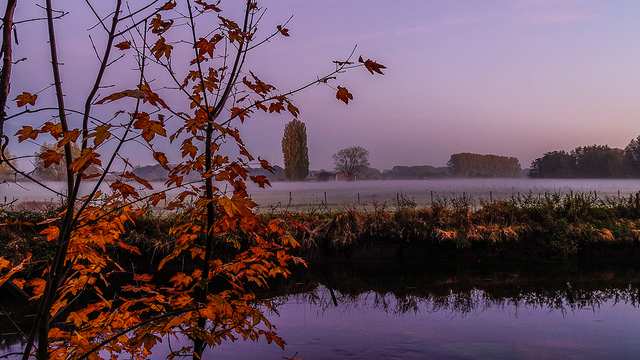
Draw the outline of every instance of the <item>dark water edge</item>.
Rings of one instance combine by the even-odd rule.
[[[280,313],[272,319],[289,345],[284,351],[264,343],[252,344],[225,344],[217,350],[218,359],[251,358],[276,359],[295,354],[304,359],[637,359],[640,353],[640,340],[636,337],[640,327],[639,293],[640,267],[636,262],[602,261],[484,262],[426,261],[402,262],[354,259],[311,262],[309,271],[296,273],[290,282],[284,282],[273,289],[283,293],[272,298]]]
[[[636,261],[597,260],[493,261],[458,261],[415,259],[402,261],[374,259],[319,259],[310,261],[308,269],[296,269],[290,279],[276,281],[269,290],[258,295],[271,300],[280,314],[267,313],[288,345],[284,351],[272,344],[237,341],[225,343],[207,353],[208,358],[223,359],[280,359],[284,356],[296,356],[302,359],[563,359],[567,358],[594,359],[635,359],[640,353],[640,341],[637,337],[640,327],[640,264]],[[19,348],[19,338],[1,338],[0,355]],[[163,359],[170,340],[166,340],[154,350],[153,359]]]

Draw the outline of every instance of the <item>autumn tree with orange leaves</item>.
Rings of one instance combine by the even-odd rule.
[[[84,3],[95,19],[88,44],[98,60],[75,72],[91,73],[92,85],[87,92],[67,87],[61,71],[64,62],[56,32],[58,21],[74,21],[75,13],[53,8],[50,0],[43,5],[45,16],[28,19],[14,19],[17,1],[8,0],[3,18],[2,37],[2,70],[0,74],[0,160],[12,168],[6,147],[12,142],[52,143],[63,151],[43,151],[38,156],[44,167],[65,164],[65,191],[55,189],[19,169],[12,169],[63,200],[63,209],[54,217],[35,224],[5,222],[2,226],[27,226],[39,228],[42,242],[51,243],[55,250],[49,259],[33,259],[26,253],[22,259],[0,259],[0,284],[9,281],[28,292],[37,311],[30,329],[24,329],[25,342],[21,358],[53,359],[148,358],[157,343],[177,336],[183,339],[166,357],[187,356],[202,358],[205,348],[213,348],[226,339],[263,339],[285,346],[260,309],[270,304],[256,297],[252,289],[268,286],[269,278],[289,275],[288,265],[304,262],[289,252],[298,245],[281,227],[283,219],[262,223],[253,212],[256,205],[247,194],[246,182],[269,186],[267,178],[250,174],[249,163],[257,163],[271,171],[270,163],[249,153],[236,127],[258,112],[300,115],[291,96],[314,84],[326,84],[344,104],[354,98],[345,87],[332,85],[337,74],[361,66],[370,72],[382,74],[383,66],[369,59],[335,61],[335,70],[293,90],[281,92],[244,66],[252,51],[276,36],[289,36],[286,22],[259,38],[256,28],[265,11],[256,1],[246,0],[239,18],[227,18],[224,10],[238,6],[238,1],[154,1],[126,3],[117,0]],[[110,256],[114,248],[136,254],[140,250],[124,241],[129,226],[162,201],[164,210],[179,214],[171,230],[171,251],[159,264],[157,272],[141,274]],[[14,55],[14,34],[21,34],[20,43],[29,43],[29,33],[20,31],[28,22],[46,23],[47,43],[29,45],[47,48],[52,79],[44,79],[41,88],[31,89],[10,80],[15,73],[29,71],[29,59],[19,62]],[[162,190],[134,174],[127,158],[122,155],[127,152],[147,152],[170,173]],[[154,278],[178,259],[190,258],[190,264],[163,281]],[[181,155],[181,160],[171,167],[163,146]],[[23,124],[15,134],[6,134],[4,124],[17,121]],[[40,271],[38,276],[23,279],[20,272],[26,267]],[[126,274],[129,281],[116,284],[112,279],[114,274]],[[72,151],[73,142],[81,144],[77,157]],[[89,192],[81,193],[81,185],[89,186]],[[197,174],[198,181],[186,180]]]

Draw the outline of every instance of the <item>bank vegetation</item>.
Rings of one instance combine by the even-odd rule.
[[[298,254],[308,259],[321,258],[411,258],[502,259],[506,260],[584,257],[607,258],[631,257],[640,254],[640,195],[636,194],[626,198],[600,198],[587,194],[563,194],[556,193],[543,196],[525,196],[475,205],[470,197],[464,196],[437,199],[428,207],[418,209],[413,200],[403,197],[391,203],[378,204],[372,212],[353,208],[330,212],[314,211],[293,214],[276,211],[259,215],[266,222],[283,220],[284,231],[299,243]],[[43,209],[19,210],[15,208],[0,209],[0,250],[9,259],[13,253],[18,258],[28,251],[33,254],[34,259],[47,257],[50,245],[40,233],[45,225],[35,225],[51,216],[56,211],[51,204]],[[129,259],[138,266],[150,266],[174,250],[176,240],[169,230],[180,213],[160,214],[149,213],[128,227],[122,239],[124,243],[137,246],[141,251],[140,257]],[[218,256],[244,244],[243,233],[219,237],[216,242]],[[175,267],[189,266],[190,257],[175,259]],[[114,248],[115,256],[120,256],[118,248]]]

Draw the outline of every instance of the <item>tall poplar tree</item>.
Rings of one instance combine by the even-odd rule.
[[[302,122],[296,119],[294,119],[285,126],[282,142],[282,148],[284,159],[285,169],[284,169],[286,178],[290,180],[304,180],[307,176],[309,172],[309,161],[307,144],[306,125]]]

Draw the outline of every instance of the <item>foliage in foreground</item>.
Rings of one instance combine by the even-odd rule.
[[[285,214],[275,213],[258,215],[264,223],[277,222],[283,226],[283,231],[301,246],[295,252],[305,257],[330,256],[397,256],[396,250],[406,247],[412,249],[411,253],[405,251],[406,256],[432,257],[501,255],[533,257],[569,257],[587,254],[606,257],[609,250],[613,250],[612,254],[635,253],[640,244],[640,198],[636,196],[612,199],[598,199],[589,195],[551,194],[540,198],[531,196],[487,203],[475,208],[468,197],[438,199],[429,207],[417,210],[411,201],[397,202],[395,211],[381,207],[374,211],[359,211],[352,209],[337,212]],[[136,226],[128,227],[122,239],[125,244],[138,247],[143,255],[137,261],[159,260],[171,252],[175,239],[168,231],[179,215],[170,214],[162,216],[145,215],[136,221]],[[49,249],[30,236],[37,236],[38,228],[31,228],[31,233],[18,229],[19,225],[0,227],[0,236],[9,240],[0,244],[0,250],[10,258],[29,248],[34,250],[34,258],[38,258]],[[14,221],[20,219],[35,222],[48,217],[35,212],[0,210],[0,220]],[[233,244],[218,241],[216,248],[217,254],[224,254]],[[230,233],[228,238],[242,239],[247,238],[240,233]],[[178,262],[191,261],[187,258],[177,258]]]
[[[289,36],[285,23],[259,34],[258,23],[265,13],[256,1],[116,1],[83,2],[85,12],[94,18],[84,48],[98,59],[75,67],[69,79],[61,68],[72,54],[61,51],[55,29],[70,16],[83,16],[78,5],[60,4],[74,9],[74,14],[54,9],[50,0],[39,8],[47,13],[13,21],[16,8],[33,4],[8,0],[3,18],[0,84],[0,163],[61,200],[61,206],[41,215],[3,213],[2,238],[7,240],[0,262],[0,285],[9,281],[30,296],[36,315],[25,330],[22,358],[55,359],[148,358],[155,344],[164,338],[179,337],[186,339],[166,356],[202,358],[204,350],[227,340],[264,338],[281,346],[285,344],[259,309],[254,287],[265,287],[269,278],[289,275],[288,265],[302,262],[290,252],[298,244],[283,230],[281,218],[263,222],[252,210],[256,205],[247,193],[247,182],[268,187],[266,176],[250,174],[250,163],[259,164],[264,170],[274,170],[268,162],[249,153],[237,127],[255,112],[290,114],[296,118],[300,111],[293,104],[292,95],[314,84],[326,84],[349,68],[360,67],[379,74],[384,67],[369,59],[335,61],[335,70],[298,88],[282,92],[244,67],[252,50],[278,36]],[[158,267],[143,273],[123,260],[142,255],[143,243],[129,241],[130,230],[144,223],[149,210],[163,201],[165,211],[175,213],[164,240]],[[47,144],[34,160],[43,170],[60,165],[56,175],[65,181],[65,191],[58,191],[14,165],[15,158],[29,158],[28,154],[8,154],[9,141]],[[155,189],[148,181],[134,174],[126,153],[152,158],[169,173],[163,189]],[[13,39],[20,30],[29,48],[47,52],[36,57],[49,61],[39,64],[33,59],[13,58]],[[30,77],[36,84],[11,80],[14,70],[26,77],[39,65],[52,72],[53,80]],[[39,21],[47,24],[47,41],[40,45],[39,29],[22,32],[23,28]],[[164,280],[155,277],[186,258],[190,266],[181,267]],[[332,88],[337,99],[347,103],[353,97],[345,87]],[[14,135],[4,133],[4,122],[21,120]],[[72,86],[73,78],[88,79],[89,89]],[[177,195],[167,200],[167,190],[174,190]],[[220,243],[230,251],[217,253]],[[91,179],[88,192],[81,186]],[[171,154],[179,154],[170,167]],[[126,274],[126,280],[118,280],[118,274]],[[81,40],[72,33],[74,43]],[[6,105],[9,98],[16,106]],[[81,23],[75,17],[69,23]]]

